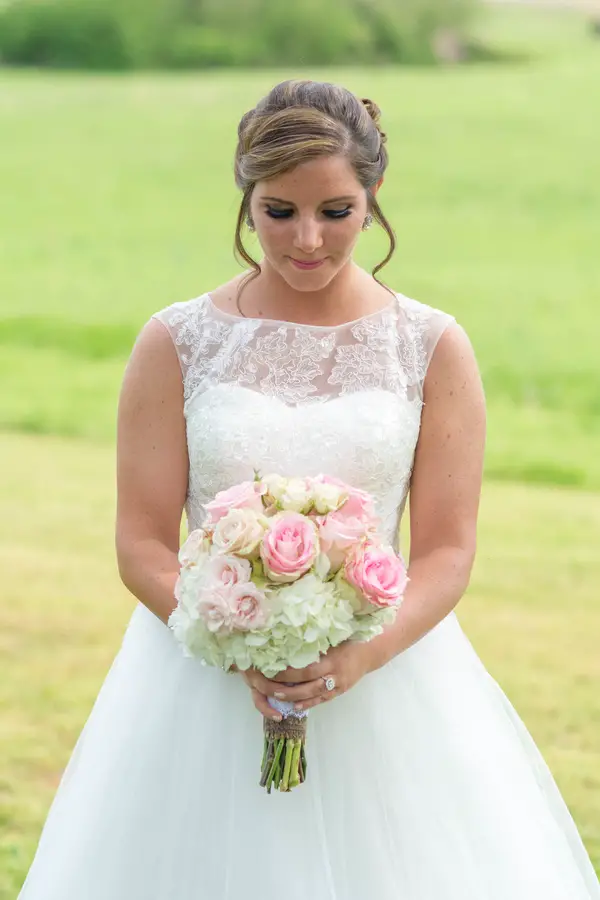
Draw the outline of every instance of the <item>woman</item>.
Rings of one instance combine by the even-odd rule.
[[[484,396],[471,344],[451,316],[392,292],[353,262],[351,254],[361,232],[375,219],[394,238],[377,200],[388,160],[377,107],[334,85],[297,80],[279,85],[240,121],[235,177],[243,193],[235,244],[253,271],[189,302],[176,303],[154,316],[141,332],[125,375],[119,412],[117,550],[122,579],[140,602],[62,780],[21,898],[32,900],[389,900],[600,900],[600,886],[565,803],[527,730],[464,636],[452,611],[466,589],[473,561],[484,446]],[[397,621],[370,644],[342,644],[306,670],[288,670],[271,681],[255,671],[230,675],[183,657],[166,624],[173,608],[182,510],[185,504],[190,529],[202,520],[202,507],[217,491],[251,477],[254,469],[301,475],[329,472],[375,494],[384,533],[396,544],[399,523],[410,488],[410,584]],[[275,714],[268,701],[278,693],[310,709],[309,778],[290,794],[265,794],[257,783],[263,717]],[[265,256],[258,265],[247,255],[240,236],[244,223],[256,232]]]

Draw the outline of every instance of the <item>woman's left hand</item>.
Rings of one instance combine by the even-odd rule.
[[[287,668],[270,680],[277,683],[273,695],[278,699],[294,703],[296,708],[305,710],[337,697],[351,689],[362,677],[377,667],[374,663],[372,649],[367,642],[355,642],[347,641],[332,648],[317,662],[303,669]],[[325,680],[329,678],[333,678],[336,687],[328,691]],[[296,686],[288,686],[289,682]]]

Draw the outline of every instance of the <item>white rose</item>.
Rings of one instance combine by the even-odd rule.
[[[193,530],[180,548],[178,558],[182,567],[198,565],[208,553],[210,548],[210,541],[202,528]]]
[[[213,536],[213,547],[218,553],[227,554],[234,554],[244,557],[251,557],[258,554],[258,548],[269,521],[249,508],[231,509],[217,524]]]
[[[312,490],[314,509],[318,514],[325,515],[338,509],[343,503],[348,495],[344,489],[332,483],[314,482]]]
[[[263,501],[267,506],[274,505],[279,505],[282,497],[287,487],[288,479],[275,473],[267,475],[261,479],[261,485],[264,489],[263,496]]]
[[[311,486],[304,478],[290,478],[287,483],[287,487],[281,495],[279,500],[279,504],[283,510],[289,511],[293,511],[304,514],[310,511],[313,505],[313,499]]]

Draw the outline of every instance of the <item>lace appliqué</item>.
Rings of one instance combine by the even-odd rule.
[[[184,379],[184,398],[188,402],[197,391],[223,383],[241,384],[279,398],[289,405],[307,402],[324,402],[342,394],[371,389],[384,389],[412,399],[419,394],[430,356],[425,338],[433,315],[445,315],[421,304],[399,297],[396,306],[351,324],[326,331],[305,326],[231,317],[218,318],[220,311],[213,308],[208,296],[204,295],[196,300],[175,305],[158,316],[165,321],[177,346]]]
[[[321,374],[321,362],[330,356],[335,346],[335,333],[320,338],[300,329],[292,330],[293,338],[289,342],[290,328],[282,325],[277,330],[257,339],[254,358],[267,369],[267,375],[259,382],[263,393],[279,397],[289,404],[294,405],[303,402],[319,389],[315,383]]]

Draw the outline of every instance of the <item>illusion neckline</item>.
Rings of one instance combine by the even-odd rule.
[[[213,315],[219,316],[233,322],[245,323],[256,323],[295,329],[299,328],[327,332],[332,332],[351,327],[379,316],[383,316],[394,311],[399,304],[401,295],[395,292],[390,302],[380,309],[364,315],[352,320],[334,325],[319,325],[308,323],[302,323],[286,320],[262,317],[248,317],[226,312],[216,305],[209,291],[202,295],[206,300]]]

